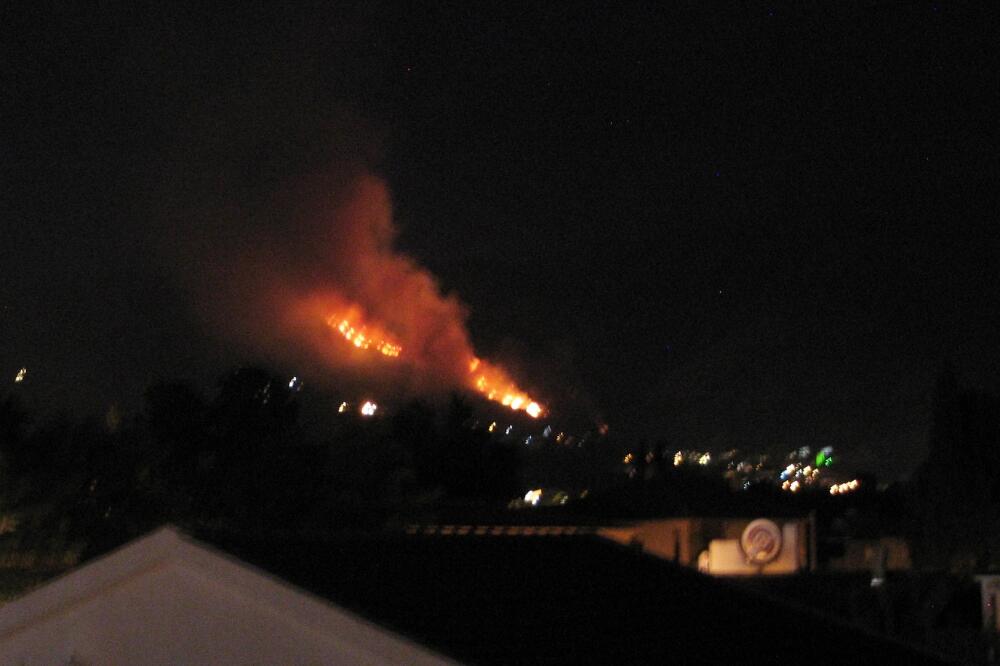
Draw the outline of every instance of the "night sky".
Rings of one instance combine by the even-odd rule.
[[[996,315],[1000,301],[998,210],[998,24],[995,6],[922,2],[878,6],[668,3],[633,5],[571,3],[560,9],[438,3],[403,9],[392,3],[362,2],[309,8],[182,9],[171,7],[2,12],[0,22],[0,383],[29,368],[22,389],[40,411],[103,412],[112,401],[134,410],[144,387],[157,378],[187,378],[209,387],[218,374],[255,354],[211,328],[190,301],[191,267],[174,248],[209,238],[238,249],[251,236],[230,225],[206,232],[219,208],[235,219],[293,179],[344,164],[362,164],[386,180],[392,194],[400,248],[437,276],[442,289],[466,303],[471,340],[564,415],[606,421],[622,437],[669,438],[678,448],[743,447],[780,453],[802,445],[840,447],[856,465],[889,477],[910,471],[924,456],[931,386],[942,365],[950,362],[966,385],[997,389],[1000,372]],[[248,228],[275,223],[248,219]]]

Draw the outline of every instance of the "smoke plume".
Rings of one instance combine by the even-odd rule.
[[[467,310],[454,295],[444,294],[433,274],[397,249],[391,197],[385,182],[362,167],[345,167],[324,174],[295,178],[250,202],[224,203],[201,229],[191,228],[183,242],[187,281],[208,324],[223,339],[284,364],[291,364],[320,381],[363,378],[368,385],[402,394],[432,395],[455,390],[470,391],[536,417],[542,410],[501,368],[477,357],[466,329]]]

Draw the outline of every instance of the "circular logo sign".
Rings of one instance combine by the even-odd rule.
[[[780,551],[782,542],[780,528],[772,521],[765,519],[757,519],[748,524],[742,533],[740,540],[741,547],[749,563],[754,564],[765,564],[775,559]]]

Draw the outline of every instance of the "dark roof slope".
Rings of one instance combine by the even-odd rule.
[[[915,649],[869,634],[809,610],[800,609],[592,537],[436,537],[383,534],[308,541],[252,542],[208,536],[211,542],[282,577],[465,662],[480,664],[540,663],[787,663],[791,660],[814,664],[837,663],[873,663],[889,659],[910,665],[941,662]]]

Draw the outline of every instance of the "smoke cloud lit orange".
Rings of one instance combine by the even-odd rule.
[[[332,373],[345,370],[403,392],[467,391],[538,418],[545,409],[513,380],[504,369],[477,356],[465,327],[466,310],[456,297],[442,293],[435,278],[427,270],[394,248],[396,229],[393,222],[391,200],[383,181],[361,172],[353,177],[303,179],[251,214],[262,223],[248,229],[239,244],[212,254],[211,291],[201,290],[212,319],[225,333],[283,360],[318,361]]]
[[[332,342],[347,343],[349,353],[373,353],[433,374],[444,373],[453,386],[476,392],[488,399],[538,418],[543,408],[518,386],[503,369],[478,358],[469,343],[464,324],[464,311],[454,299],[442,296],[433,277],[411,259],[396,252],[392,245],[395,235],[388,192],[382,182],[366,176],[354,184],[347,199],[335,215],[339,232],[355,251],[351,258],[348,284],[354,287],[353,297],[358,299],[371,314],[365,315],[361,305],[331,302],[323,320],[334,333]],[[315,293],[305,295],[308,301],[316,298]],[[328,290],[337,289],[333,284],[324,286]]]

